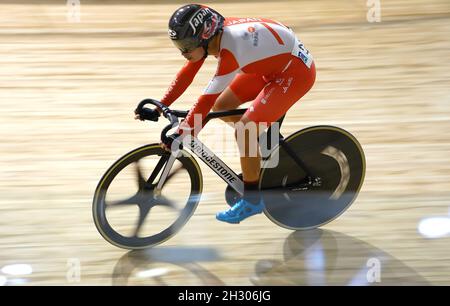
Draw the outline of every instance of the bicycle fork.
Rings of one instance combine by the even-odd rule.
[[[176,154],[170,154],[168,158],[166,156],[162,156],[157,166],[160,166],[155,169],[155,170],[152,175],[156,173],[156,175],[158,174],[161,167],[163,162],[165,162],[164,168],[160,178],[156,187],[153,192],[154,196],[159,196],[161,195],[161,191],[164,184],[177,157]],[[167,160],[167,162],[164,161]]]

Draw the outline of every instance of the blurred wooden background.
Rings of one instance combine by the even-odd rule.
[[[295,233],[279,228],[261,214],[237,226],[216,222],[214,214],[226,206],[223,197],[224,184],[205,167],[205,196],[196,213],[180,234],[156,249],[129,253],[107,244],[96,231],[91,215],[91,201],[97,182],[113,161],[136,146],[157,141],[162,122],[151,125],[133,120],[133,110],[140,100],[147,97],[160,98],[183,63],[183,59],[166,36],[167,21],[173,11],[183,3],[179,1],[81,1],[80,22],[72,22],[65,1],[0,1],[0,216],[0,268],[13,264],[28,264],[33,272],[15,276],[1,271],[0,284],[75,284],[67,276],[74,261],[82,263],[80,284],[223,284],[230,285],[265,284],[367,284],[366,271],[371,257],[381,261],[381,284],[450,284],[449,231],[438,239],[427,238],[417,230],[422,219],[440,216],[449,223],[450,187],[450,2],[446,0],[401,0],[381,1],[381,22],[368,23],[366,1],[219,1],[206,3],[227,16],[260,16],[276,19],[292,27],[315,57],[318,80],[311,92],[289,112],[282,131],[286,134],[310,125],[331,124],[346,128],[359,139],[366,153],[367,165],[366,179],[359,198],[345,214],[322,229],[306,233]],[[225,152],[225,160],[238,170],[238,160],[234,152],[232,131],[218,122],[207,125],[201,137],[212,149]],[[217,63],[212,57],[206,63],[190,88],[175,106],[179,109],[189,109],[214,73]],[[217,130],[227,135],[217,142]]]

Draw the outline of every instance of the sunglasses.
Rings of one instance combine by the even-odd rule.
[[[185,38],[187,39],[176,40],[172,40],[172,41],[177,48],[183,53],[189,53],[193,51],[197,48],[199,47],[199,45],[198,40],[197,40],[193,38]]]

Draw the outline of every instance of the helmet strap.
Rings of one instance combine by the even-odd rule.
[[[212,36],[212,37],[207,40],[202,42],[201,46],[202,46],[205,52],[203,59],[204,58],[208,58],[206,57],[210,54],[208,54],[208,46],[211,41],[218,35],[222,32],[224,31],[222,29],[217,32],[219,33]]]
[[[202,43],[202,46],[205,52],[204,55],[203,59],[207,58],[208,56],[208,47],[209,41],[205,41],[207,42]]]

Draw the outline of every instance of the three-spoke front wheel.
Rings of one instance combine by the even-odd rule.
[[[139,249],[153,246],[161,243],[172,237],[180,230],[193,214],[200,200],[202,188],[202,174],[199,166],[193,157],[186,151],[182,151],[175,161],[161,189],[157,190],[157,186],[170,155],[157,144],[153,144],[144,146],[132,151],[121,158],[112,165],[101,179],[96,189],[93,202],[93,213],[94,221],[99,232],[107,241],[116,246],[128,249]]]

